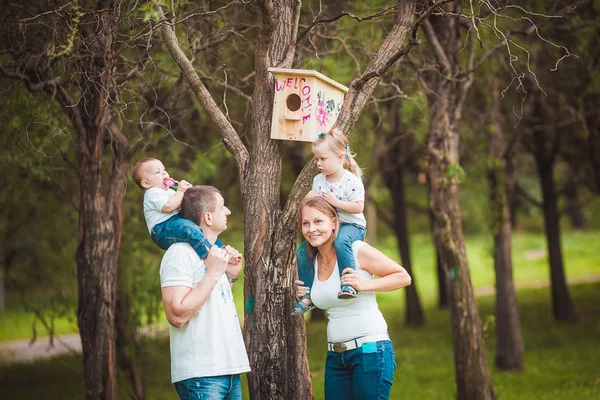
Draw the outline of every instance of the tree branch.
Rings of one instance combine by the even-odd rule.
[[[304,30],[300,36],[295,40],[296,44],[303,40],[312,29],[317,25],[323,23],[327,23],[334,22],[346,16],[351,18],[355,20],[360,23],[366,21],[378,18],[396,11],[399,6],[397,3],[379,12],[369,16],[365,17],[360,17],[353,14],[349,12],[343,12],[336,16],[328,18],[327,17],[316,20],[314,20],[308,28]]]
[[[443,48],[438,39],[434,29],[429,20],[423,22],[423,28],[426,36],[433,49],[435,54],[438,61],[443,67],[443,71],[446,71],[447,73],[451,73],[451,65],[449,60]]]
[[[239,136],[224,114],[218,107],[211,95],[201,81],[192,64],[182,51],[179,45],[172,25],[166,18],[161,6],[157,6],[162,24],[162,31],[165,43],[169,52],[180,68],[188,81],[194,93],[199,100],[206,111],[215,124],[222,136],[226,147],[231,153],[237,165],[240,176],[245,176],[249,155],[248,151],[242,142]]]

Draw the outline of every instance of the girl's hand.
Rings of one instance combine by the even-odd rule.
[[[310,292],[310,290],[308,287],[304,286],[301,286],[305,283],[303,281],[299,280],[295,280],[294,283],[296,286],[296,295],[297,299],[299,299]]]
[[[349,285],[353,287],[358,291],[363,291],[363,281],[360,277],[359,273],[355,270],[351,268],[347,268],[343,270],[343,274],[341,278],[341,285]]]
[[[327,192],[322,195],[322,196],[331,206],[336,207],[337,204],[339,200],[334,193],[330,192]]]

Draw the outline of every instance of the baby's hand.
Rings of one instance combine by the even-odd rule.
[[[177,192],[185,193],[187,190],[188,189],[192,187],[193,185],[188,182],[184,180],[180,180],[178,184]]]
[[[234,248],[228,245],[225,248],[225,250],[230,256],[229,264],[234,266],[239,265],[242,261],[242,254]]]

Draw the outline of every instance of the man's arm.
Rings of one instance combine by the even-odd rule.
[[[227,268],[230,255],[223,249],[213,246],[210,250],[208,255],[205,261],[207,269],[207,273],[199,284],[194,289],[183,286],[170,286],[162,288],[162,299],[167,319],[173,327],[180,328],[184,325],[199,312],[208,299],[214,287],[221,277]]]

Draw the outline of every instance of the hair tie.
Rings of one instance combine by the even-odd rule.
[[[323,132],[319,133],[317,137],[319,138],[317,139],[322,139],[326,134],[326,132]]]
[[[349,158],[347,159],[351,158],[350,149],[348,142],[346,145],[346,158]]]

